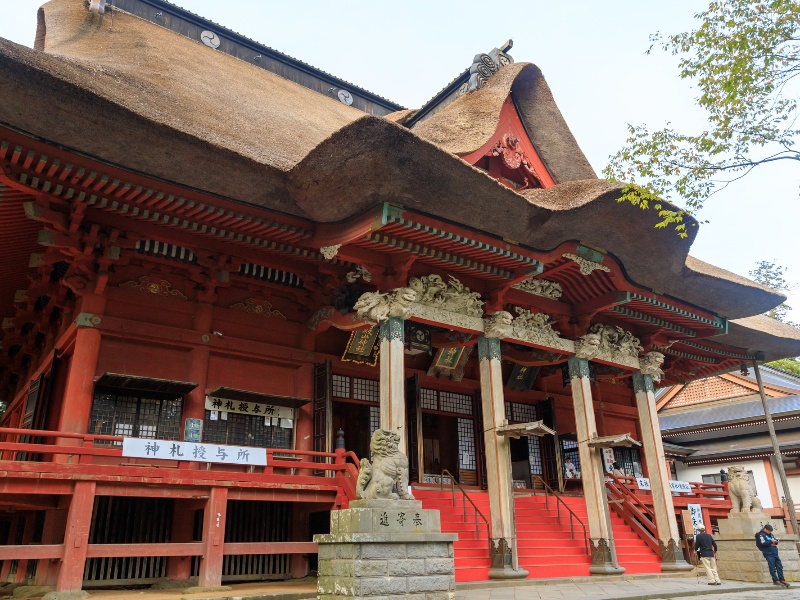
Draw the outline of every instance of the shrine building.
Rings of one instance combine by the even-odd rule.
[[[538,67],[511,58],[511,43],[465,59],[465,70],[420,109],[410,110],[162,0],[52,0],[39,9],[35,50],[0,39],[0,399],[7,405],[0,429],[0,580],[56,586],[57,591],[197,578],[199,585],[305,576],[317,566],[312,534],[325,532],[331,512],[353,501],[360,459],[370,456],[369,437],[379,428],[396,431],[410,463],[410,490],[426,507],[441,508],[443,530],[460,534],[455,546],[456,582],[498,576],[535,578],[686,570],[679,513],[691,504],[721,515],[730,507],[724,483],[671,481],[656,413],[655,389],[800,354],[800,331],[760,315],[785,300],[781,295],[688,255],[698,224],[687,216],[688,239],[654,227],[659,216],[618,201],[623,185],[598,179],[565,122]],[[624,475],[606,475],[615,461]]]

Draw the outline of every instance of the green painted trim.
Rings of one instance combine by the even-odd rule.
[[[658,307],[680,315],[687,318],[709,325],[722,330],[727,334],[728,326],[728,320],[720,317],[714,317],[714,319],[709,319],[672,305],[662,300],[654,299],[639,293],[633,292],[632,298]]]
[[[535,265],[540,269],[537,274],[542,272],[544,268],[544,264],[537,260],[502,248],[437,228],[422,224],[406,218],[405,213],[401,212],[394,214],[385,213],[386,223],[396,223],[405,227],[405,228],[423,232],[446,240],[477,249],[506,258],[510,258],[519,262],[530,265]]]
[[[391,222],[395,222],[403,219],[404,209],[401,207],[385,202],[382,207],[381,218],[381,224],[384,225]]]
[[[484,335],[480,335],[478,339],[478,349],[479,361],[488,360],[494,360],[501,361],[500,339],[496,338],[489,338]]]
[[[617,305],[610,308],[610,311],[638,320],[687,335],[691,337],[696,337],[696,331],[669,322],[654,316],[644,314],[626,307]]]
[[[397,340],[404,344],[404,320],[397,317],[389,317],[388,319],[380,321],[380,325],[379,338],[381,342],[386,341],[393,341]]]
[[[602,264],[604,259],[604,255],[600,252],[582,245],[577,245],[576,251],[580,256],[592,262]]]
[[[570,379],[576,378],[587,379],[590,377],[589,360],[585,358],[581,358],[576,356],[570,356],[567,362]]]
[[[76,317],[74,321],[77,327],[86,327],[93,328],[97,326],[101,323],[101,317],[90,313],[80,312]]]
[[[643,392],[650,393],[654,393],[655,390],[652,375],[644,374],[638,370],[633,372],[632,376],[632,380],[634,393],[639,393]]]
[[[702,356],[668,348],[653,345],[654,350],[671,356],[675,356],[709,364],[717,364],[717,361],[712,358]]]
[[[513,273],[509,271],[479,263],[466,258],[430,248],[419,244],[396,239],[382,234],[379,231],[368,235],[368,241],[388,247],[400,249],[410,253],[435,259],[455,265],[464,267],[477,272],[485,273],[505,279],[513,279]]]
[[[730,357],[745,360],[756,360],[756,353],[750,354],[751,353],[744,354],[726,351],[724,350],[707,347],[692,341],[686,340],[681,340],[680,343],[705,351]]]

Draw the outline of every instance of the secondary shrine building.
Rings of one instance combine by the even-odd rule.
[[[53,0],[39,9],[35,50],[0,39],[0,313],[0,397],[8,405],[0,427],[0,580],[55,585],[59,591],[197,577],[200,585],[305,575],[317,567],[313,534],[325,531],[330,513],[354,498],[359,459],[368,456],[370,435],[380,427],[398,432],[409,458],[412,492],[429,507],[442,507],[443,529],[460,533],[455,552],[456,580],[509,577],[651,572],[686,569],[677,515],[690,504],[719,513],[729,506],[725,484],[677,482],[671,488],[656,413],[655,386],[681,383],[800,353],[799,331],[758,315],[782,302],[781,295],[688,256],[697,227],[690,217],[687,239],[653,228],[658,215],[617,201],[622,186],[598,179],[563,120],[539,68],[510,58],[510,43],[482,55],[422,108],[411,111],[161,0]],[[605,475],[615,460],[623,474]]]

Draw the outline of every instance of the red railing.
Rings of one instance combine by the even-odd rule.
[[[647,505],[630,489],[626,485],[624,481],[631,478],[619,478],[609,474],[606,478],[606,488],[608,495],[609,506],[623,519],[656,554],[660,555],[660,550],[654,511]]]
[[[54,456],[63,456],[65,464],[75,464],[84,465],[93,464],[95,458],[120,458],[120,463],[110,465],[104,461],[101,466],[125,466],[141,468],[172,468],[196,472],[201,468],[208,471],[222,470],[228,479],[237,471],[231,471],[231,466],[221,469],[220,464],[155,458],[137,459],[122,456],[122,436],[9,428],[0,428],[0,461],[51,463]],[[355,499],[355,485],[358,475],[359,461],[354,453],[341,450],[334,453],[275,448],[266,448],[267,466],[233,466],[241,473],[270,475],[281,474],[295,475],[297,471],[324,472],[323,478],[334,478],[349,499]],[[122,459],[148,462],[122,463]],[[51,443],[62,439],[65,443]],[[18,441],[26,437],[28,441]]]

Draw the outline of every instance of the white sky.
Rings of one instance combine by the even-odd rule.
[[[626,123],[645,123],[656,129],[669,120],[678,127],[702,123],[702,115],[693,105],[694,91],[678,77],[675,59],[659,51],[647,56],[648,35],[659,30],[672,34],[693,27],[692,13],[708,4],[694,0],[649,1],[635,0],[535,0],[515,5],[461,0],[386,2],[305,0],[300,2],[185,0],[176,3],[213,21],[407,107],[419,107],[468,66],[476,53],[489,51],[511,37],[515,42],[510,54],[518,61],[535,62],[542,70],[575,137],[598,174],[626,138]],[[701,259],[745,276],[757,260],[775,260],[787,267],[790,281],[800,284],[800,253],[792,250],[791,243],[800,233],[799,174],[792,166],[774,165],[758,171],[713,197],[699,218],[706,220],[690,253]],[[0,36],[28,46],[32,45],[39,0],[0,0]],[[788,301],[798,308],[789,317],[800,322],[800,285]],[[651,235],[670,235],[655,231]]]

